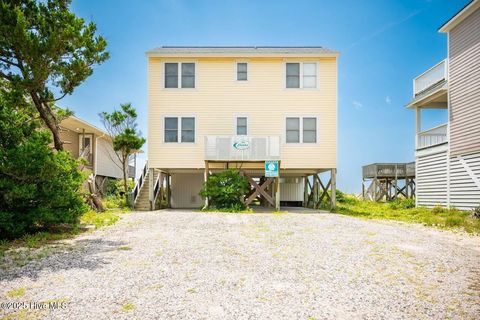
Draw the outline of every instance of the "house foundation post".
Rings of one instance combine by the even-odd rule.
[[[276,194],[275,195],[275,210],[278,211],[280,210],[280,161],[278,161],[278,175],[275,182],[276,182],[275,189]]]
[[[209,171],[209,162],[207,161],[205,161],[204,179],[205,184],[206,183],[208,179]],[[204,207],[207,208],[209,207],[209,201],[208,197],[205,197],[205,202]]]
[[[149,196],[150,210],[154,210],[154,189],[155,181],[154,174],[155,172],[153,168],[149,168],[149,190]]]
[[[338,169],[334,168],[336,169],[331,169],[331,207],[333,210],[336,206],[336,170]]]
[[[303,207],[307,207],[308,205],[308,194],[309,196],[308,187],[308,175],[304,177],[304,196]]]

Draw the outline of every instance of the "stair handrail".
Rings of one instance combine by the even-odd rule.
[[[153,205],[153,209],[155,209],[155,204],[159,193],[160,183],[160,179],[161,173],[159,173],[155,181],[154,188],[154,197],[152,207]]]
[[[134,204],[139,194],[139,192],[144,183],[145,177],[148,171],[148,160],[145,164],[141,174],[137,180],[134,188],[132,191],[133,198],[132,200],[133,204]]]
[[[90,148],[84,148],[81,152],[78,158],[80,159],[84,159],[88,161],[88,158],[90,154]],[[80,168],[80,170],[83,170],[85,168],[85,164],[82,164]]]

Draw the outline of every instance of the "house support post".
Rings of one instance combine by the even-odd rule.
[[[209,162],[207,161],[205,161],[204,179],[205,184],[206,183],[208,179],[209,173]],[[207,208],[209,207],[209,201],[208,197],[205,197],[205,202],[204,207]]]
[[[280,176],[278,176],[275,180],[275,210],[278,211],[280,210]]]
[[[154,174],[154,170],[153,168],[149,168],[149,187],[149,196],[150,210],[154,210],[154,189],[155,181]]]
[[[336,169],[331,169],[331,199],[330,197],[331,203],[331,207],[333,210],[336,206],[336,170],[338,169],[334,168]]]
[[[309,196],[308,187],[308,176],[305,176],[304,179],[304,196],[303,207],[307,207],[308,205],[308,194]]]
[[[168,172],[166,175],[166,202],[167,208],[171,208],[171,176]]]

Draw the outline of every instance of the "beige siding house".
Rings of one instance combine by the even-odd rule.
[[[111,138],[106,132],[87,122],[74,116],[70,116],[60,123],[60,137],[64,144],[64,150],[70,152],[74,158],[84,158],[87,162],[85,168],[89,170],[95,176],[95,180],[98,190],[104,190],[106,178],[120,179],[124,177],[121,169],[121,165],[113,149]]]
[[[236,168],[256,182],[252,184],[252,193],[265,182],[264,190],[268,195],[260,193],[257,199],[275,201],[277,207],[281,204],[304,204],[315,199],[326,186],[315,178],[319,173],[327,171],[334,174],[330,187],[335,185],[337,138],[337,52],[320,47],[162,47],[147,51],[148,67],[148,169],[144,172],[159,173],[158,178],[149,180],[149,199],[152,209],[160,186],[168,187],[168,204],[172,207],[200,207],[206,202],[197,195],[207,175],[228,168]],[[274,181],[265,176],[265,161],[278,161],[281,176]],[[312,193],[313,188],[318,195]]]
[[[480,0],[474,0],[440,28],[440,32],[447,33],[448,39],[448,58],[444,60],[414,79],[414,100],[407,106],[416,110],[417,139],[416,144],[417,205],[429,207],[439,205],[467,210],[480,205],[480,16]],[[427,108],[443,108],[448,110],[448,123],[428,130],[421,130],[421,111]]]

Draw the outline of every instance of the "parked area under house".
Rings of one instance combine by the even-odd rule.
[[[205,168],[185,169],[148,168],[147,162],[142,174],[143,183],[134,191],[134,195],[137,200],[137,209],[144,210],[154,210],[161,207],[176,208],[198,208],[208,205],[208,200],[199,196],[199,192],[209,175],[228,169],[235,169],[249,181],[250,189],[241,200],[248,206],[261,206],[278,210],[283,206],[291,206],[317,208],[323,203],[327,203],[331,206],[335,207],[336,179],[336,168],[300,169],[286,169],[281,167],[280,142],[280,137],[270,136],[205,136]],[[279,166],[279,177],[266,177],[265,172],[265,161],[277,161]],[[141,194],[142,184],[149,184]],[[329,175],[328,179],[324,178],[325,172]],[[242,144],[242,148],[236,148],[238,144]]]

